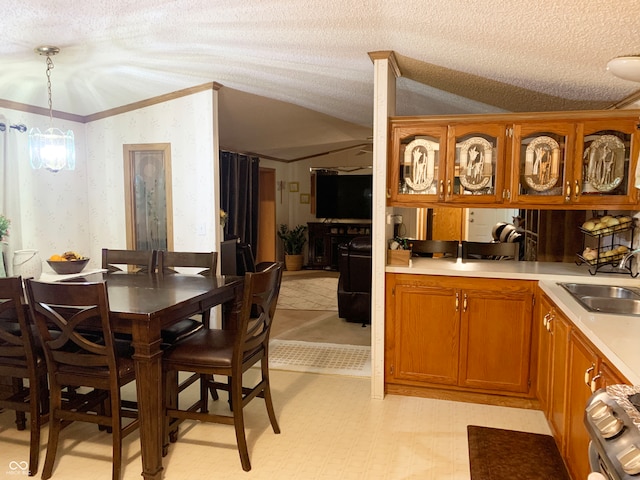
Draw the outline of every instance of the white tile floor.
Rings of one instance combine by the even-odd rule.
[[[256,398],[246,409],[247,436],[253,469],[247,473],[242,470],[236,448],[233,427],[222,425],[186,423],[182,425],[178,443],[171,445],[169,454],[164,460],[166,480],[193,479],[257,480],[264,479],[345,479],[374,479],[469,480],[466,426],[472,424],[542,433],[549,433],[543,414],[537,411],[390,395],[383,401],[370,400],[370,379],[363,378],[278,371],[273,370],[272,379],[275,406],[282,433],[276,436],[271,430],[262,400]],[[64,440],[52,479],[107,480],[111,478],[111,438],[93,426],[77,424],[62,431]],[[2,412],[0,416],[0,478],[15,478],[18,472],[10,470],[10,462],[24,462],[28,456],[28,433],[15,431],[13,412]],[[137,433],[125,440],[123,480],[140,480],[141,460]],[[45,426],[42,439],[41,464],[44,460],[47,430]],[[217,408],[226,408],[226,402],[217,402]]]

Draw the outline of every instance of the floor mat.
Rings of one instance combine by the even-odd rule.
[[[552,436],[547,435],[468,425],[468,433],[471,480],[570,480],[562,459]]]
[[[337,290],[338,280],[337,276],[313,278],[300,278],[294,276],[290,277],[284,277],[281,286],[278,301],[277,308],[282,309],[307,310],[314,310],[337,311]]]
[[[270,341],[269,358],[269,366],[273,369],[352,376],[371,376],[371,348],[367,346],[344,345],[325,343],[318,343],[274,339]]]

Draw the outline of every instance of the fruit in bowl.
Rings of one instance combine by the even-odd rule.
[[[59,274],[73,274],[80,273],[86,266],[89,260],[90,259],[72,251],[68,251],[61,255],[55,254],[50,257],[47,262],[54,271]]]

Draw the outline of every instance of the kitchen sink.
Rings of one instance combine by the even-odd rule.
[[[580,297],[586,296],[607,298],[640,299],[640,294],[636,291],[632,289],[624,287],[605,285],[579,284],[575,283],[562,283],[561,286],[575,296]]]
[[[605,285],[582,284],[572,283],[558,283],[567,291],[588,311],[601,313],[640,316],[640,292],[633,288]]]
[[[595,312],[616,314],[635,315],[640,315],[640,299],[622,298],[617,298],[613,299],[609,298],[584,296],[577,299],[590,310]]]

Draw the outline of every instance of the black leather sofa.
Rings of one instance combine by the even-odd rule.
[[[338,305],[339,317],[351,322],[371,324],[371,285],[372,281],[371,274],[372,265],[371,250],[371,236],[359,236],[346,243],[338,246],[338,268],[339,272],[338,295]]]

